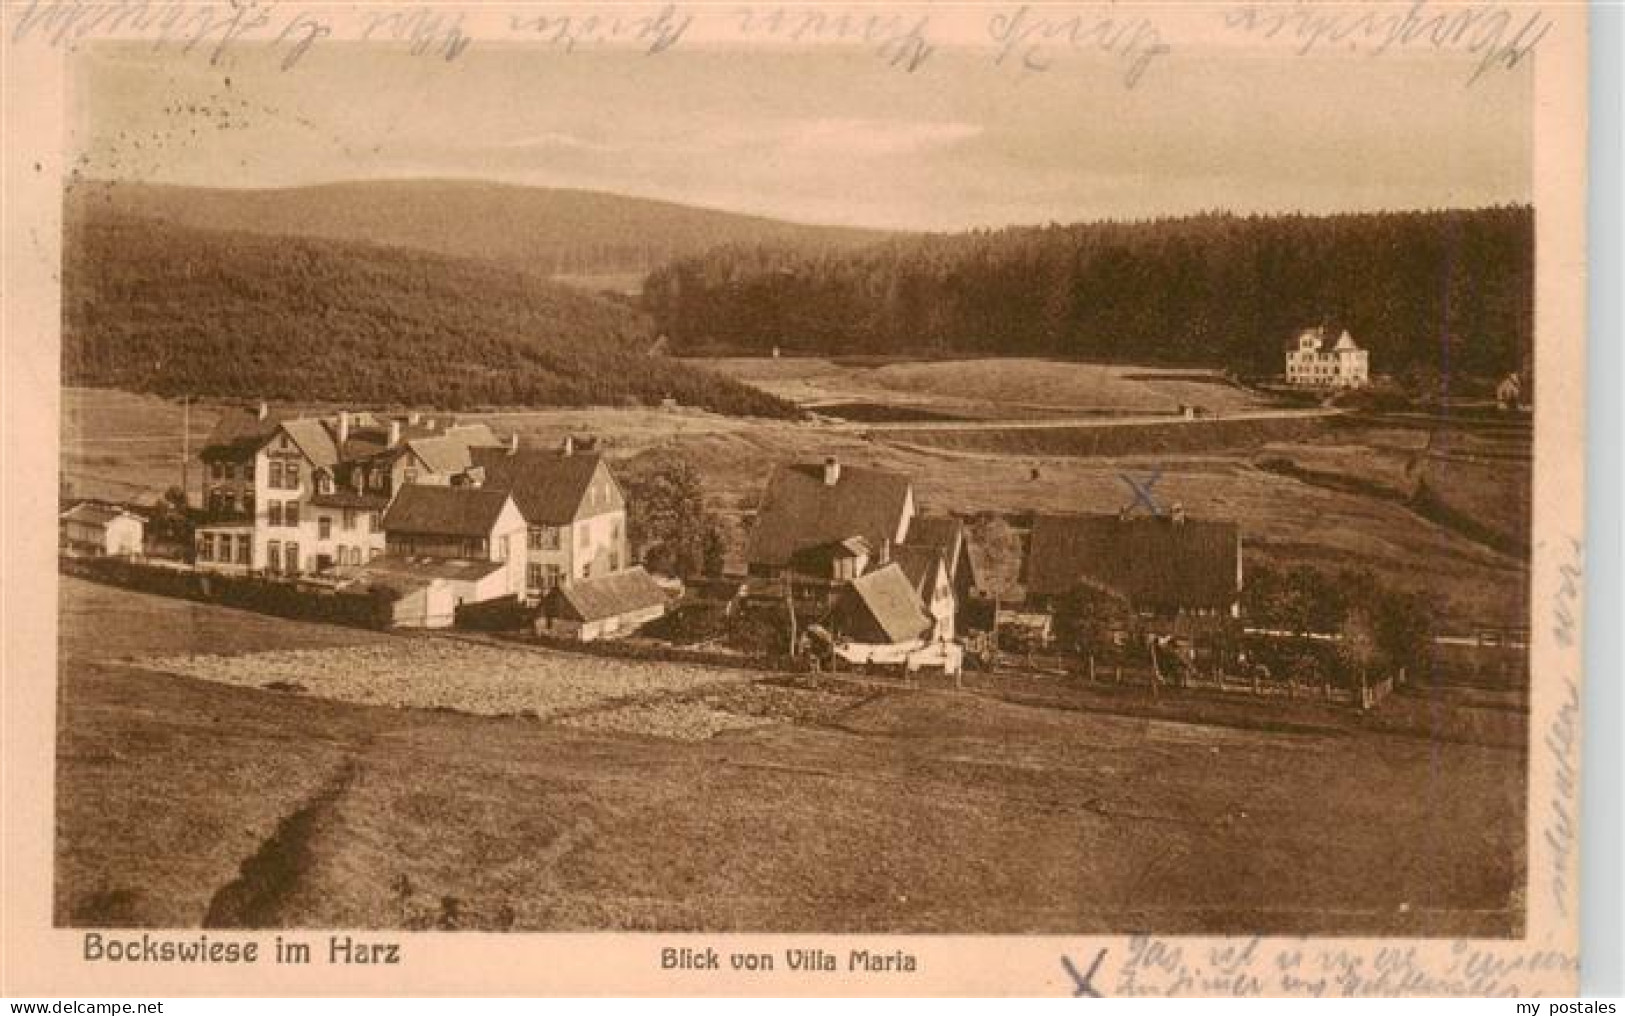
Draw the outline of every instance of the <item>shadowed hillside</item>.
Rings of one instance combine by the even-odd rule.
[[[852,228],[814,226],[604,193],[452,180],[406,180],[357,182],[274,190],[212,189],[87,180],[70,193],[70,206],[158,219],[180,225],[256,233],[379,243],[457,256],[494,260],[544,275],[643,274],[664,263],[726,243],[767,243],[811,250],[843,249],[885,238],[886,233]]]
[[[501,265],[383,247],[194,229],[125,216],[71,213],[65,232],[63,288],[63,384],[169,394],[432,405],[453,410],[482,406],[657,404],[664,397],[728,414],[793,416],[791,406],[743,384],[647,352],[652,340],[647,320],[628,307],[590,297]]]

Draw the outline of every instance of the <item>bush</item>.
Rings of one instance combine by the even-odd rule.
[[[455,610],[455,626],[462,629],[489,632],[528,630],[538,615],[540,609],[524,605],[515,594],[495,599],[476,603],[459,604]]]

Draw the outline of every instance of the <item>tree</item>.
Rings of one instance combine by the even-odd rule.
[[[633,458],[618,474],[628,500],[628,536],[635,558],[651,570],[687,578],[721,572],[726,542],[717,520],[705,507],[703,483],[699,470],[683,454],[657,449]]]
[[[156,541],[190,547],[193,540],[193,523],[186,493],[179,486],[171,486],[154,505],[148,526],[151,537]]]
[[[1019,539],[1003,516],[990,514],[978,518],[969,525],[968,539],[972,550],[977,579],[983,591],[991,595],[1008,598],[1016,594],[1021,563],[1022,549]]]
[[[1348,612],[1341,625],[1338,655],[1346,671],[1353,679],[1352,685],[1364,688],[1371,666],[1377,662],[1380,656],[1376,640],[1376,626],[1372,615],[1363,607],[1355,607]]]
[[[1415,669],[1426,661],[1435,626],[1434,604],[1429,597],[1413,592],[1385,591],[1376,605],[1373,614],[1373,635],[1376,647],[1387,667],[1396,671],[1401,668]]]

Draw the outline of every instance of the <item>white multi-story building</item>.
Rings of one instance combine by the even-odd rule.
[[[391,418],[346,412],[320,417],[274,418],[262,404],[258,413],[231,414],[221,419],[199,453],[204,467],[201,497],[206,520],[196,528],[196,563],[201,568],[230,572],[262,571],[287,574],[324,574],[340,568],[362,566],[383,553],[386,539],[380,517],[397,490],[409,483],[449,484],[470,465],[470,448],[499,444],[486,426],[458,426],[413,414]]]
[[[1319,388],[1363,388],[1370,384],[1368,351],[1359,347],[1348,331],[1344,330],[1331,348],[1326,348],[1327,336],[1325,326],[1301,331],[1295,347],[1286,353],[1286,381],[1292,385]]]
[[[342,582],[356,578],[365,565],[401,571],[403,558],[424,557],[506,561],[513,576],[505,591],[536,601],[555,587],[620,572],[631,567],[625,495],[601,456],[567,438],[558,450],[520,450],[516,438],[500,443],[484,424],[461,425],[416,414],[392,417],[353,413],[278,419],[262,405],[258,413],[236,413],[222,419],[202,448],[204,523],[196,527],[196,564],[206,570],[328,576]],[[419,539],[397,511],[392,534],[386,513],[404,489],[450,487],[443,499],[417,499],[456,513],[474,513],[495,491],[507,496],[523,528],[523,549],[490,559],[487,550],[458,555],[440,547],[434,554],[417,553]]]

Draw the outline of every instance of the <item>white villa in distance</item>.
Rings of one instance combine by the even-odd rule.
[[[1331,348],[1326,348],[1327,332],[1323,325],[1300,332],[1295,346],[1286,353],[1286,380],[1288,384],[1305,387],[1341,389],[1367,387],[1370,383],[1368,351],[1359,347],[1345,329]]]

